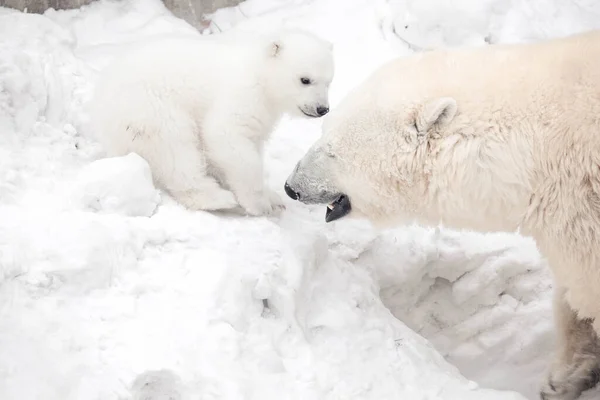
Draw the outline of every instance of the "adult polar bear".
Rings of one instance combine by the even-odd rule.
[[[283,206],[281,199],[274,191],[264,187],[262,159],[264,143],[283,113],[318,118],[328,113],[328,92],[334,71],[331,43],[301,29],[283,29],[267,34],[232,33],[207,37],[171,37],[152,42],[117,60],[104,70],[99,79],[91,105],[91,124],[95,136],[104,146],[109,156],[121,156],[134,151],[149,163],[155,182],[186,207],[198,210],[218,210],[235,208],[239,204],[250,215],[268,214]]]
[[[485,231],[514,231],[519,227],[522,234],[533,236],[552,269],[555,282],[555,313],[559,340],[556,360],[541,391],[542,399],[577,399],[584,390],[596,385],[600,371],[600,346],[597,334],[600,330],[600,32],[589,32],[564,38],[530,44],[489,46],[484,48],[429,52],[387,63],[352,92],[325,118],[322,137],[308,150],[285,183],[288,196],[308,204],[329,204],[325,220],[331,221],[349,214],[366,218],[381,226],[396,225],[412,217],[427,225],[442,222],[447,226]]]

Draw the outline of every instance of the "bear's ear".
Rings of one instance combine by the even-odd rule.
[[[277,41],[274,41],[270,43],[269,48],[269,55],[272,57],[277,57],[278,55],[281,51],[282,46],[281,42]]]
[[[418,114],[415,124],[419,133],[426,133],[435,125],[438,127],[442,127],[452,121],[457,111],[457,105],[456,100],[450,97],[443,97],[427,101]]]

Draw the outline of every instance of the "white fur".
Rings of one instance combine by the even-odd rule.
[[[328,107],[328,89],[334,73],[331,44],[307,32],[296,30],[283,30],[270,36],[233,38],[227,36],[206,38],[175,37],[153,42],[116,61],[105,70],[99,79],[91,106],[91,125],[109,155],[116,156],[134,152],[145,158],[151,167],[154,180],[185,206],[192,209],[215,210],[235,208],[239,203],[251,215],[269,214],[283,204],[275,192],[263,186],[263,145],[284,112],[300,116],[307,114],[317,118],[317,107]],[[303,76],[312,79],[311,85],[304,85],[299,81]]]
[[[353,216],[364,216],[380,226],[396,225],[414,218],[423,223],[486,231],[514,231],[520,228],[523,234],[533,236],[552,269],[556,285],[556,322],[559,333],[558,358],[540,395],[546,399],[574,400],[597,379],[600,372],[600,347],[596,333],[600,331],[600,31],[535,44],[494,46],[484,48],[429,52],[388,63],[352,92],[325,120],[323,136],[300,162],[288,182],[300,198],[312,196],[310,181],[325,182],[322,186],[331,192],[345,193],[351,201]]]

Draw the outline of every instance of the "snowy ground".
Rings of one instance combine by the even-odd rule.
[[[347,221],[325,225],[323,207],[309,207],[290,201],[280,218],[246,218],[187,211],[153,187],[147,164],[136,155],[104,160],[101,148],[86,136],[85,102],[92,92],[96,73],[114,56],[139,41],[173,32],[199,34],[182,21],[170,16],[158,0],[102,1],[79,10],[29,15],[0,8],[0,400],[167,399],[157,395],[163,390],[173,392],[171,399],[430,399],[453,400],[534,399],[553,346],[550,304],[551,280],[532,240],[509,234],[487,235],[411,226],[376,234],[365,224]],[[533,0],[461,0],[450,4],[442,0],[375,1],[371,0],[248,0],[238,7],[217,11],[207,34],[236,29],[262,29],[280,24],[304,26],[334,42],[337,68],[331,96],[333,105],[357,82],[388,58],[437,47],[534,40],[599,27],[600,8],[595,1]],[[285,119],[268,146],[267,168],[269,184],[281,193],[284,180],[300,156],[319,135],[319,121]]]

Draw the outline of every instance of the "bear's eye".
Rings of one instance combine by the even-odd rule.
[[[303,85],[309,85],[311,82],[312,81],[308,78],[304,77],[303,76],[300,80]]]

